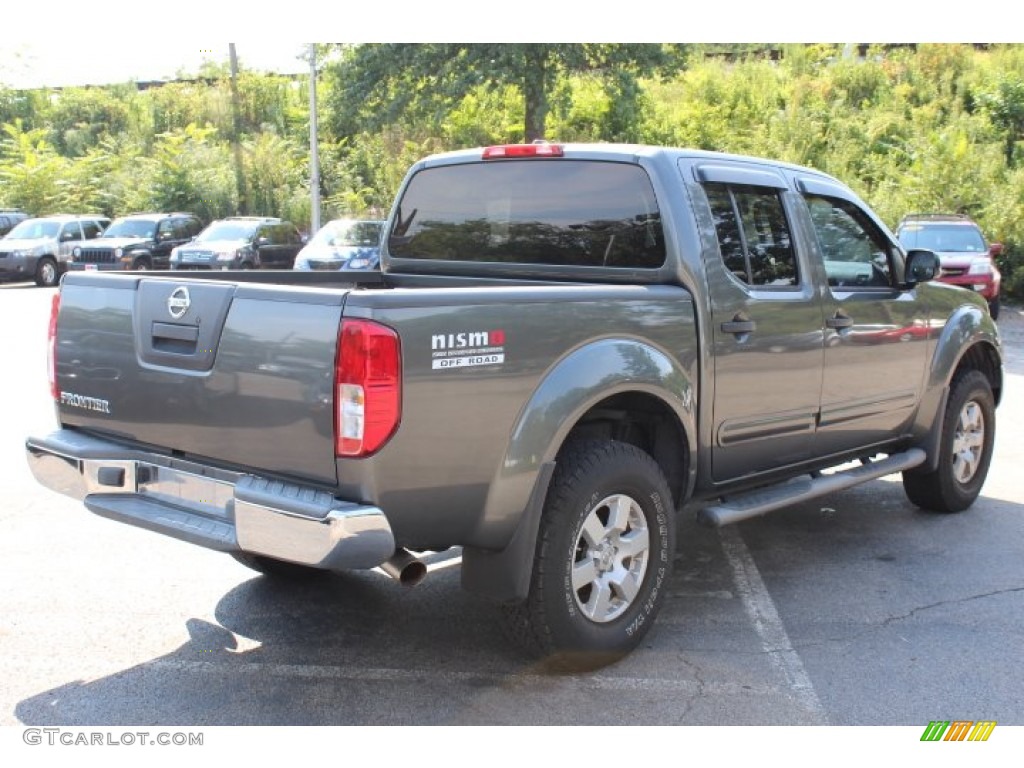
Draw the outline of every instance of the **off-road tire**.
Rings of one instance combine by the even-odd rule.
[[[568,445],[560,455],[548,492],[539,531],[528,598],[502,606],[508,636],[533,655],[544,658],[549,669],[560,671],[590,670],[616,661],[638,645],[654,623],[669,583],[675,546],[675,513],[667,481],[654,459],[634,445],[608,440],[587,440]]]
[[[992,455],[995,433],[995,410],[994,399],[988,379],[980,371],[970,370],[958,376],[953,382],[944,413],[939,449],[938,467],[933,471],[925,472],[910,470],[903,473],[903,485],[908,498],[916,505],[926,510],[945,513],[956,513],[967,509],[977,498],[985,481]]]

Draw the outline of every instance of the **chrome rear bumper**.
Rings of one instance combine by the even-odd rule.
[[[385,514],[376,507],[342,501],[323,491],[125,447],[119,444],[68,430],[59,430],[43,438],[30,437],[26,442],[26,454],[31,471],[42,485],[83,502],[94,513],[220,551],[258,554],[317,568],[332,570],[376,568],[395,552],[395,541]]]

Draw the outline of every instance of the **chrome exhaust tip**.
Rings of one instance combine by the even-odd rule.
[[[380,568],[389,576],[403,586],[412,587],[422,582],[427,572],[427,566],[404,548],[396,549],[392,557],[381,564]]]

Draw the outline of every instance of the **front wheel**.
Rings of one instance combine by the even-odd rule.
[[[58,282],[60,274],[57,266],[54,260],[49,257],[43,257],[37,264],[34,280],[37,286],[42,287],[50,287],[55,286]]]
[[[668,585],[674,550],[674,513],[670,492],[660,468],[649,455],[633,445],[608,440],[579,442],[568,446],[559,459],[548,494],[540,528],[529,594],[525,601],[504,606],[506,625],[514,639],[535,655],[547,658],[555,669],[593,669],[615,661],[637,646],[654,622]]]
[[[960,375],[954,380],[944,414],[939,449],[940,453],[937,468],[930,472],[903,472],[903,485],[908,498],[918,506],[931,511],[954,513],[967,509],[979,495],[986,478],[993,450],[995,431],[995,410],[994,399],[989,381],[981,372],[973,370]]]

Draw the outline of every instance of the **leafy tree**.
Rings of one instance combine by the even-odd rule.
[[[61,91],[49,114],[49,122],[53,144],[61,154],[71,157],[83,155],[88,149],[97,145],[103,136],[121,133],[127,128],[129,117],[126,102],[107,90],[96,88],[70,88]]]
[[[12,124],[3,125],[3,137],[0,141],[0,155],[3,159],[0,169],[0,187],[4,205],[16,206],[34,215],[44,215],[59,212],[61,201],[60,181],[69,165],[46,140],[46,129],[25,130],[20,120]]]
[[[345,214],[383,217],[387,212],[403,177],[411,164],[425,155],[443,149],[437,139],[416,140],[399,126],[390,126],[380,131],[363,133],[330,147],[324,156],[328,179],[331,183],[331,190],[325,201],[329,209]]]
[[[682,68],[684,51],[681,46],[653,44],[535,44],[363,44],[344,50],[341,60],[328,66],[329,75],[335,80],[330,108],[333,129],[339,137],[356,134],[360,129],[374,130],[405,115],[436,127],[463,97],[479,85],[496,88],[514,84],[522,94],[524,109],[523,136],[527,142],[544,137],[552,94],[560,78],[570,74],[587,74],[626,95],[634,92],[630,85],[643,75],[667,75]]]
[[[49,93],[46,89],[28,90],[12,90],[0,86],[0,124],[20,122],[25,129],[31,129],[45,125],[45,117],[48,106]]]
[[[308,165],[301,150],[289,140],[269,133],[264,133],[244,145],[244,153],[249,207],[254,214],[268,216],[289,216],[287,209],[293,205],[292,198],[294,190],[304,190],[304,180]]]
[[[1006,163],[1011,168],[1015,166],[1015,153],[1016,143],[1024,137],[1024,80],[1019,77],[1003,77],[990,89],[979,94],[977,100],[982,107],[988,111],[994,124],[1002,131],[1004,138],[1004,148]]]
[[[233,213],[235,208],[233,176],[229,150],[225,141],[216,141],[214,128],[189,125],[183,130],[176,130],[157,136],[152,155],[136,158],[129,166],[121,168],[122,187],[120,211],[143,210],[170,211],[191,211],[206,221]]]
[[[144,102],[148,104],[152,115],[153,135],[157,135],[185,129],[189,125],[201,126],[212,122],[208,106],[208,98],[210,94],[210,86],[200,82],[177,82],[146,90],[142,95]]]

